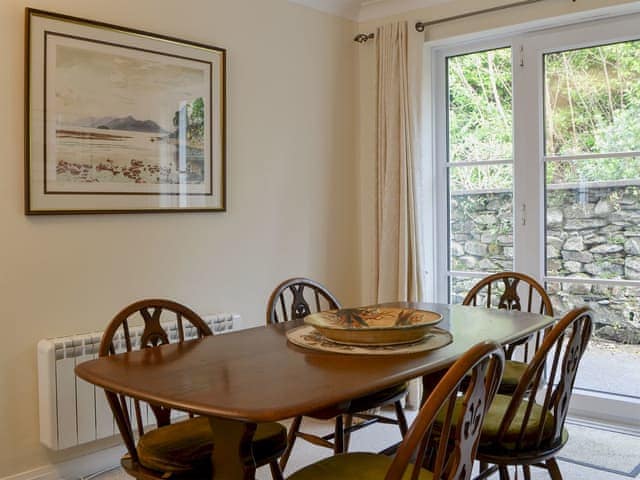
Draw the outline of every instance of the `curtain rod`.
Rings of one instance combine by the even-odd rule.
[[[474,11],[439,19],[423,22],[416,22],[415,27],[416,31],[420,32],[424,32],[426,27],[442,23],[461,19],[483,14],[490,13],[521,6],[537,3],[545,0],[524,0],[517,2],[508,4],[485,9]],[[574,2],[577,0],[571,0]]]
[[[479,10],[424,22],[418,22],[414,25],[417,32],[424,32],[427,27],[438,24],[470,17],[483,14],[491,13],[517,7],[538,3],[545,0],[522,0],[522,1]],[[360,33],[354,37],[354,41],[363,44],[369,40],[375,38],[375,33]],[[576,2],[576,0],[572,0],[572,2]]]

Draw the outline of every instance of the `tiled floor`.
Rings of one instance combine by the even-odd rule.
[[[598,427],[586,426],[571,422],[567,427],[570,433],[570,440],[561,453],[560,467],[565,480],[619,480],[640,479],[640,436],[629,435]],[[400,438],[397,428],[390,426],[376,425],[356,433],[352,436],[351,451],[377,451]],[[304,466],[327,456],[330,452],[326,449],[315,446],[300,440],[295,446],[285,476]],[[92,480],[129,480],[128,476],[118,469],[92,478]],[[331,425],[327,423],[316,422],[305,419],[304,427],[317,432],[330,431]],[[532,476],[534,480],[549,480],[548,472],[538,469],[533,469]],[[271,476],[267,468],[258,469],[257,478],[260,480],[270,480]],[[411,420],[416,413],[408,412]],[[523,478],[520,471],[517,478]]]

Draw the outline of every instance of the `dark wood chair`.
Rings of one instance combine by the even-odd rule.
[[[545,337],[543,343],[535,353],[514,393],[510,395],[496,395],[483,426],[477,458],[481,463],[481,472],[477,479],[486,478],[498,469],[501,480],[509,480],[508,466],[522,467],[525,479],[531,479],[530,466],[536,466],[546,468],[553,480],[563,479],[554,456],[567,442],[568,434],[564,427],[578,366],[592,334],[593,313],[588,307],[571,310],[560,320]]]
[[[290,476],[288,480],[365,479],[408,480],[470,480],[483,421],[498,387],[504,364],[504,352],[497,343],[485,342],[472,348],[453,365],[430,393],[406,436],[393,457],[368,453],[350,453],[334,456],[304,468]],[[446,435],[432,436],[432,427],[437,417],[444,423],[439,433],[446,432]],[[420,466],[429,465],[429,470]],[[463,420],[454,423],[459,417]]]
[[[479,306],[489,308],[524,311],[544,314],[550,316],[554,315],[552,303],[544,288],[533,278],[525,274],[514,272],[501,272],[486,277],[477,283],[468,293],[463,301],[463,305]],[[544,333],[544,330],[529,338],[505,347],[507,361],[505,367],[505,371],[499,393],[513,393],[535,351],[540,347]],[[517,348],[519,352],[521,362],[513,358]]]
[[[377,422],[398,425],[402,436],[407,433],[407,424],[401,401],[407,395],[407,384],[399,384],[388,389],[355,399],[345,404],[335,406],[308,414],[312,418],[326,420],[335,418],[334,433],[321,437],[300,431],[302,417],[295,417],[289,430],[287,448],[280,460],[280,466],[284,470],[296,439],[298,437],[317,445],[333,449],[335,453],[347,452],[351,432]],[[273,324],[302,318],[314,312],[341,308],[337,299],[321,284],[306,278],[292,278],[279,284],[272,293],[268,303],[266,317],[267,324]],[[366,411],[388,405],[394,405],[397,420]],[[353,425],[353,417],[363,420],[361,424]]]
[[[185,420],[172,423],[171,409],[152,404],[143,404],[139,401],[114,392],[105,391],[109,403],[128,452],[121,462],[123,468],[130,475],[138,479],[180,479],[199,480],[211,477],[211,458],[213,443],[210,425],[206,417],[190,417]],[[118,353],[156,347],[170,343],[183,343],[186,349],[196,344],[197,339],[213,334],[200,316],[187,307],[172,301],[160,299],[148,299],[133,303],[118,313],[108,326],[102,338],[99,349],[99,357],[105,357]],[[264,423],[257,426],[252,447],[257,466],[269,464],[274,480],[283,479],[277,459],[286,449],[286,429],[277,423]],[[147,426],[143,416],[147,407],[153,414],[157,427],[146,431]],[[138,441],[136,445],[134,430],[137,430]]]

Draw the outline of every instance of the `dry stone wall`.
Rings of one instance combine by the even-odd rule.
[[[591,184],[588,189],[571,185],[547,191],[547,271],[549,275],[561,277],[640,280],[640,187],[633,185]],[[452,269],[460,271],[478,271],[489,272],[513,269],[512,196],[510,192],[491,191],[453,194],[451,199]],[[563,282],[548,282],[547,287],[557,312],[562,313],[585,303],[591,306],[597,313],[595,336],[619,343],[640,344],[640,288]],[[474,282],[468,279],[459,279],[452,283],[452,301],[460,301]]]

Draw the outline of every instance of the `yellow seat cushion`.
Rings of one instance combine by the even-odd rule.
[[[211,429],[208,419],[204,417],[197,417],[188,420],[179,422],[150,431],[140,438],[137,448],[140,464],[149,469],[163,472],[182,473],[194,470],[210,468],[213,443]],[[259,423],[254,436],[252,447],[255,460],[258,465],[264,464],[280,455],[285,450],[287,439],[286,430],[280,423]]]
[[[505,367],[499,391],[504,394],[509,394],[514,392],[529,364],[521,362],[510,360],[505,361]]]
[[[289,480],[383,480],[394,458],[370,453],[348,453],[330,457],[308,466],[296,472],[287,479]],[[432,480],[432,473],[422,468],[417,479],[422,480]],[[411,480],[413,465],[409,465],[401,480]]]

